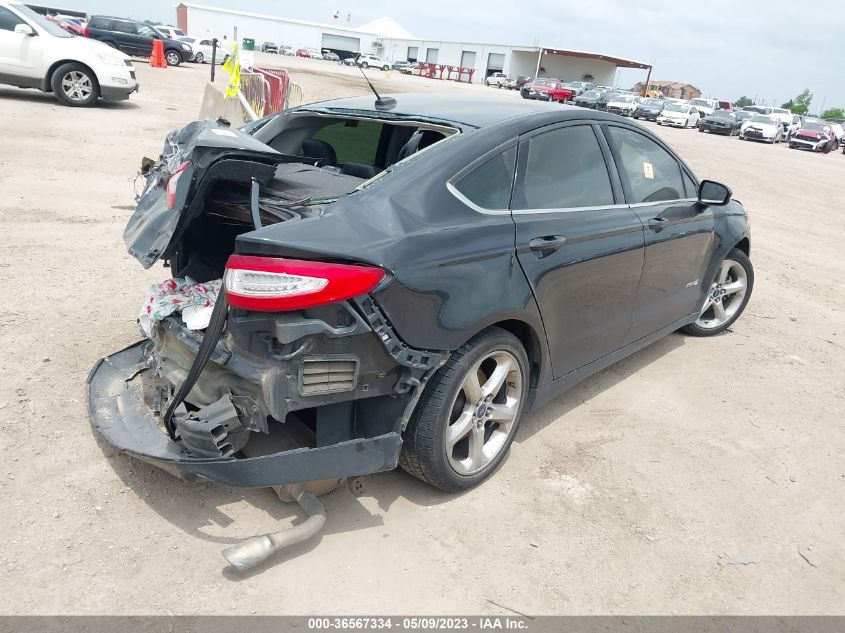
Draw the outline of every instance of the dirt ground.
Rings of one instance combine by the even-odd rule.
[[[97,359],[140,338],[135,321],[147,285],[168,276],[160,265],[146,272],[125,251],[121,235],[133,205],[132,181],[142,156],[157,156],[166,133],[197,117],[208,66],[153,69],[138,61],[141,92],[127,102],[88,109],[64,108],[48,95],[0,86],[0,115],[5,122],[0,159],[0,272],[4,289],[0,313],[0,491],[3,497],[0,591],[4,614],[118,614],[509,613],[508,609],[534,614],[845,614],[845,276],[843,198],[845,156],[812,154],[682,130],[657,129],[700,176],[727,182],[750,212],[756,284],[747,312],[729,333],[709,340],[674,334],[590,379],[525,420],[505,466],[478,489],[458,495],[443,494],[398,471],[367,478],[365,496],[356,499],[346,487],[323,497],[329,518],[322,537],[245,576],[228,569],[219,551],[239,539],[301,521],[296,506],[280,504],[269,489],[243,490],[180,482],[157,469],[113,453],[95,440],[87,418],[84,379]],[[368,92],[357,71],[318,61],[284,59],[310,100]],[[494,89],[370,72],[384,92],[472,90],[496,99],[519,96]]]

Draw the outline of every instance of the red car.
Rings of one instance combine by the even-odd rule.
[[[547,101],[556,101],[562,103],[573,99],[574,90],[564,87],[563,83],[557,80],[549,79],[539,79],[525,85],[521,90],[521,95],[523,98]]]
[[[307,49],[301,48],[296,51],[296,56],[299,57],[307,58],[311,58],[311,53]]]

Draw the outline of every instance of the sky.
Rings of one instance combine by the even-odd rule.
[[[341,2],[337,0],[310,0],[304,3],[287,0],[198,0],[203,4],[331,24],[334,13],[341,13],[340,25],[354,27],[387,15],[418,37],[442,40],[528,45],[538,41],[542,46],[591,51],[655,64],[652,79],[679,81],[700,87],[704,96],[733,100],[743,96],[778,106],[807,88],[815,95],[810,110],[816,112],[833,105],[845,109],[845,2],[841,0],[817,0],[805,11],[801,3],[784,0],[689,1],[685,0],[468,0],[409,0]],[[175,23],[175,0],[54,0],[55,5],[100,13]],[[622,69],[618,85],[626,88],[645,78],[645,70]]]

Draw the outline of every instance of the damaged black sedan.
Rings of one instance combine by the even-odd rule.
[[[754,284],[746,213],[723,184],[699,180],[661,140],[636,124],[599,112],[527,101],[399,95],[394,104],[375,106],[371,98],[351,98],[303,106],[234,130],[221,120],[198,121],[169,136],[162,156],[148,169],[146,187],[124,233],[129,252],[146,268],[163,259],[171,277],[142,314],[145,340],[101,360],[89,376],[89,407],[93,424],[111,445],[182,477],[196,476],[234,486],[268,486],[351,477],[400,467],[432,485],[452,491],[473,486],[489,476],[506,455],[523,416],[586,377],[677,329],[699,336],[723,332],[742,314]]]

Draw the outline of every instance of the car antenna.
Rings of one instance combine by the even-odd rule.
[[[369,87],[376,97],[375,106],[381,109],[392,109],[397,103],[395,99],[391,97],[381,97],[369,79],[359,63],[359,59],[362,53],[358,52],[354,58],[355,64],[358,67]]]

